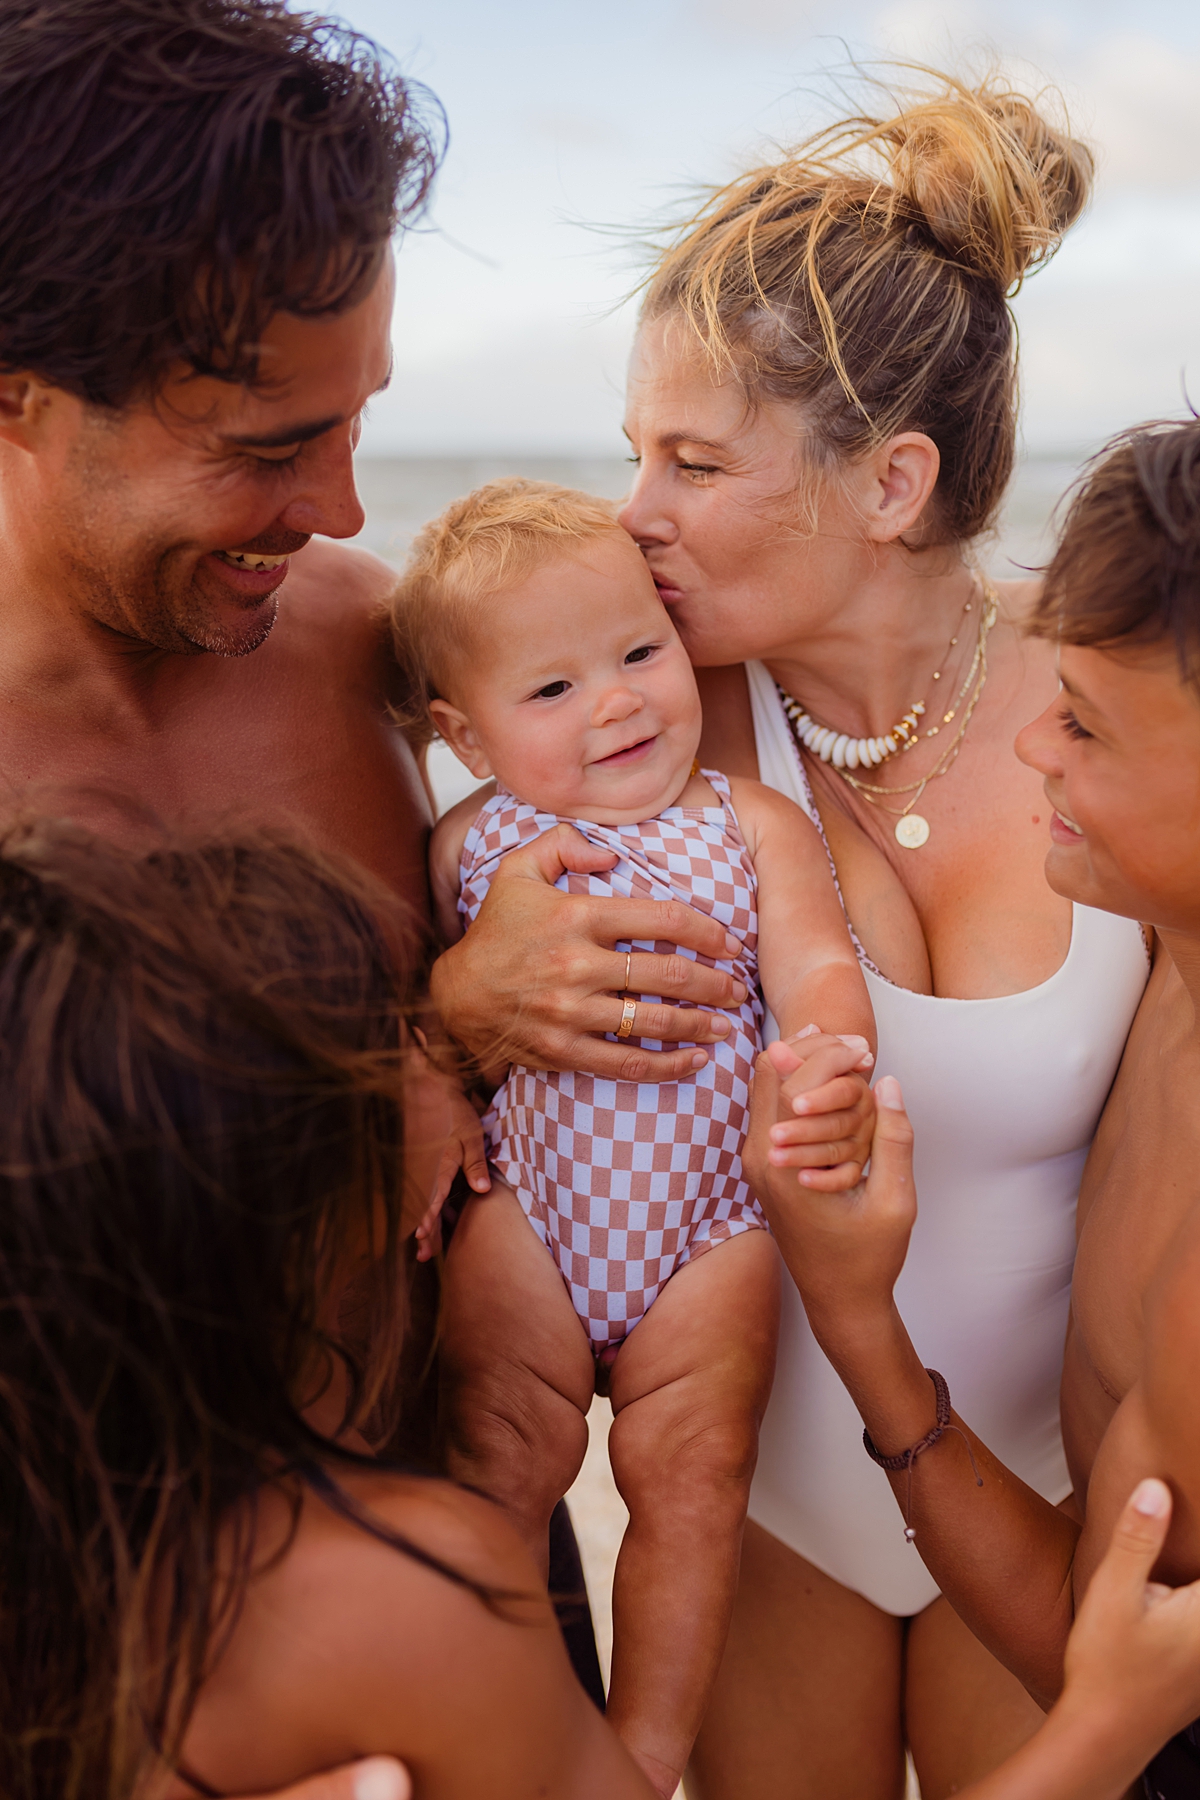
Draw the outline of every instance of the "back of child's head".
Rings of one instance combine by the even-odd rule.
[[[277,1471],[329,1482],[318,1461],[336,1455],[303,1421],[296,1384],[323,1381],[340,1355],[350,1371],[350,1418],[386,1407],[403,1327],[397,1295],[402,1156],[400,979],[379,921],[385,900],[358,872],[281,838],[255,837],[127,856],[73,829],[33,820],[0,835],[0,1568],[0,1711],[3,1717],[0,1790],[12,1800],[106,1800],[130,1794],[148,1745],[177,1742],[212,1645],[236,1612],[238,1582],[217,1584],[217,1526]],[[328,1309],[351,1260],[379,1258],[357,1357],[339,1343]],[[243,1573],[253,1545],[244,1531],[230,1548],[227,1566]]]
[[[392,604],[392,617],[397,656],[414,684],[414,726],[433,734],[426,706],[432,698],[451,699],[454,674],[475,656],[485,656],[489,635],[504,630],[503,593],[536,568],[602,537],[624,537],[611,502],[553,483],[511,477],[491,482],[452,504],[417,535]]]
[[[1134,428],[1111,441],[1089,464],[1073,495],[1032,623],[1035,634],[1072,644],[1105,648],[1164,645],[1174,649],[1184,677],[1195,680],[1200,664],[1200,418],[1181,423],[1161,422]]]

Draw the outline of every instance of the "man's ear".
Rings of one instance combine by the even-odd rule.
[[[493,775],[493,770],[466,715],[444,700],[434,699],[429,702],[429,710],[439,732],[458,758],[478,780],[485,780]]]
[[[860,465],[863,481],[864,521],[868,535],[874,542],[891,543],[920,527],[934,492],[940,470],[940,453],[934,441],[923,433],[907,432],[888,440]]]
[[[34,449],[47,408],[50,390],[30,374],[19,373],[0,373],[0,439],[26,450]]]

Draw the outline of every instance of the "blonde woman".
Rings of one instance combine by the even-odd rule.
[[[640,469],[622,520],[640,545],[702,678],[706,766],[760,778],[801,801],[823,825],[880,1025],[879,1071],[900,1076],[916,1128],[922,1211],[897,1299],[924,1360],[954,1373],[954,1399],[1013,1470],[1052,1502],[1070,1502],[1057,1408],[1078,1176],[1149,969],[1137,926],[1063,902],[1042,878],[1047,809],[1037,777],[1016,762],[1012,739],[1056,691],[1053,652],[1019,632],[1033,585],[983,579],[972,548],[994,523],[1012,466],[1016,420],[1016,335],[1007,300],[1026,274],[1051,255],[1088,198],[1090,155],[995,79],[972,88],[941,77],[879,117],[851,119],[715,193],[669,248],[649,280],[631,374],[627,428]],[[747,1527],[741,1585],[719,1687],[688,1778],[698,1800],[894,1800],[911,1747],[927,1800],[940,1800],[995,1767],[1036,1729],[1037,1708],[952,1614],[899,1527],[885,1475],[865,1458],[855,1410],[811,1337],[792,1291]],[[505,1029],[527,1063],[663,1079],[683,1052],[644,1052],[612,1043],[625,968],[613,941],[648,935],[706,950],[701,923],[677,910],[653,931],[616,901],[568,897],[547,886],[580,849],[555,833],[510,860],[467,939],[437,965],[434,992],[455,1034],[480,1049]],[[708,972],[660,957],[637,971],[636,992],[727,1005]],[[648,1038],[706,1038],[693,1013],[645,1007]]]

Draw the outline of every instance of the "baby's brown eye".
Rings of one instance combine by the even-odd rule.
[[[567,691],[568,685],[567,681],[557,681],[547,685],[538,691],[534,697],[541,698],[551,698],[558,697]]]
[[[625,659],[626,664],[630,664],[643,662],[652,654],[655,646],[641,646],[630,652]]]

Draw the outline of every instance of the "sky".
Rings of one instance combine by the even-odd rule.
[[[838,114],[837,95],[857,64],[900,55],[967,72],[997,60],[1025,87],[1052,84],[1099,158],[1095,200],[1052,264],[1031,278],[1014,302],[1022,346],[1023,436],[1029,453],[1074,455],[1140,418],[1180,415],[1187,392],[1200,402],[1200,5],[1170,0],[943,0],[437,0],[333,0],[328,8],[372,35],[443,104],[450,143],[428,218],[399,248],[394,385],[372,403],[362,449],[381,455],[621,454],[621,383],[632,334],[637,235],[682,206],[697,184],[721,182]]]

